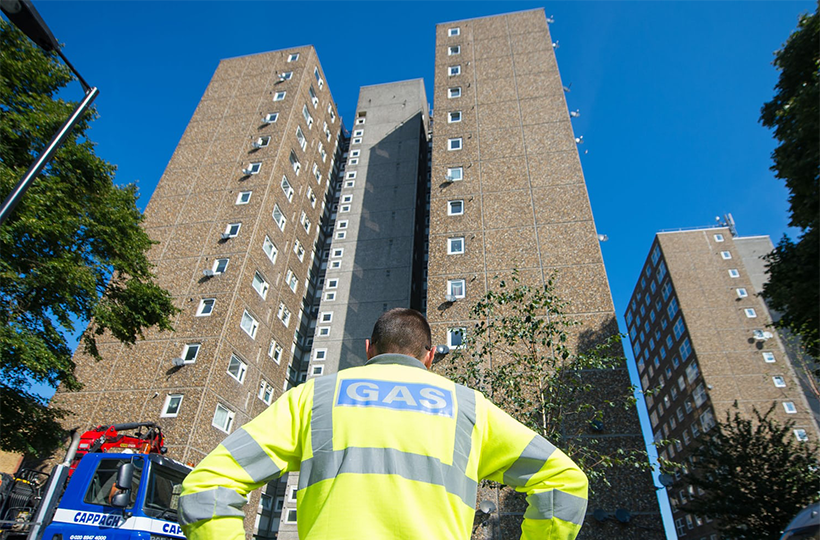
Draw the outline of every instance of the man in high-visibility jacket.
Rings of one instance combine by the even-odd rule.
[[[471,535],[478,482],[484,478],[506,484],[527,495],[528,506],[522,526],[522,539],[574,539],[581,528],[587,505],[587,479],[583,472],[560,450],[492,404],[482,394],[427,371],[434,357],[429,324],[419,312],[398,307],[381,315],[366,343],[367,364],[310,380],[286,393],[255,419],[233,432],[185,478],[179,505],[179,521],[188,540],[244,540],[243,519],[246,494],[288,471],[300,471],[297,499],[298,533],[302,540],[348,539],[467,540]]]

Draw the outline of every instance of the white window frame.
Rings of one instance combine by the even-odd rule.
[[[356,137],[358,138],[352,138],[351,140],[351,144],[361,144],[362,142],[362,138],[360,137]]]
[[[461,74],[461,65],[455,65],[453,66],[449,66],[448,69],[448,76],[457,76]]]
[[[289,56],[287,61],[288,63],[293,62],[298,60],[300,55],[299,53],[291,53]]]
[[[360,155],[361,150],[357,149],[350,151],[350,157],[359,157]]]
[[[728,270],[728,275],[729,273],[730,278],[739,278],[740,276],[739,272],[738,270],[733,268]]]
[[[452,87],[448,88],[448,99],[451,99],[460,98],[462,94],[462,88],[460,87]]]
[[[359,163],[359,158],[351,158],[348,160],[348,164],[351,165],[358,165]]]
[[[757,318],[757,316],[756,311],[752,308],[744,308],[744,313],[747,318]]]
[[[458,254],[464,254],[466,250],[465,239],[464,237],[455,237],[447,239],[447,255]],[[461,249],[460,251],[454,250],[454,245],[455,247],[460,240]]]
[[[464,215],[464,200],[460,199],[456,199],[458,200],[453,200],[447,201],[447,215],[451,216]],[[460,205],[460,211],[455,211],[453,207],[457,204]]]
[[[448,139],[447,143],[447,147],[448,151],[457,151],[463,149],[463,137],[458,137],[456,138],[452,138]]]
[[[299,145],[302,149],[304,151],[306,150],[307,142],[306,138],[300,126],[297,125],[296,130],[296,134],[297,140]]]
[[[292,202],[294,191],[294,189],[285,175],[284,174],[280,183],[280,186],[288,201]]]
[[[342,230],[343,231],[337,231],[335,234],[335,239],[346,239],[346,231]]]
[[[461,51],[460,45],[450,45],[452,46],[448,46],[448,56],[452,56],[459,55]]]
[[[448,37],[452,37],[459,36],[460,34],[460,27],[454,27],[452,28],[448,28]]]
[[[317,335],[318,335],[322,337],[326,337],[330,335],[330,327],[326,326],[322,326],[317,328]]]
[[[239,356],[235,354],[231,354],[229,361],[229,365],[225,371],[233,378],[242,384],[244,384],[244,379],[247,373],[247,363],[242,360]],[[231,371],[233,363],[236,362],[236,374]]]
[[[452,280],[447,280],[447,294],[455,297],[456,298],[466,298],[466,279],[454,279]],[[459,287],[461,292],[457,294],[455,291],[459,289]]]
[[[772,379],[774,386],[778,388],[785,388],[787,385],[784,377],[780,376],[773,376]]]
[[[200,317],[205,316],[210,316],[213,312],[215,306],[216,298],[202,298],[197,310],[196,316]],[[209,309],[206,313],[206,307],[209,307]]]
[[[315,349],[313,355],[313,360],[318,362],[327,360],[327,355],[328,349],[326,348],[318,348],[320,349]]]
[[[267,147],[269,145],[271,138],[271,136],[267,135],[266,136],[262,136],[256,139],[255,143],[254,144],[254,148],[258,149]]]
[[[167,418],[173,418],[178,416],[184,396],[183,394],[168,394],[165,399],[160,417]],[[169,411],[172,401],[178,398],[174,412]]]
[[[286,91],[275,92],[273,99],[274,102],[281,101],[285,99],[286,95]]]
[[[364,131],[363,129],[357,129],[356,131],[355,129],[352,135],[354,137],[363,137]]]
[[[272,217],[280,230],[284,231],[286,224],[287,220],[284,214],[278,204],[276,203],[272,212]],[[275,216],[278,214],[279,215],[279,219]]]
[[[291,313],[287,307],[282,301],[280,303],[277,314],[277,318],[287,327],[289,327],[289,322],[291,318]]]
[[[199,353],[201,349],[201,343],[190,343],[184,345],[181,357],[183,360],[184,364],[191,364],[195,363]],[[195,351],[190,359],[188,357],[191,350]]]
[[[278,344],[275,339],[272,339],[269,345],[268,355],[275,363],[280,364],[283,352],[283,348]]]
[[[268,405],[272,404],[274,391],[272,386],[264,379],[261,379],[258,394],[258,398]]]
[[[257,270],[252,279],[252,287],[259,295],[263,300],[265,299],[270,286],[268,282],[264,278]]]
[[[722,259],[726,260],[730,260],[732,259],[732,255],[731,252],[727,251],[722,251],[720,252]]]
[[[323,375],[324,367],[324,365],[319,364],[321,365],[315,365],[311,367],[311,376],[319,376]]]
[[[355,179],[357,175],[357,171],[347,171],[345,175],[345,179]]]
[[[764,351],[766,352],[762,352],[762,356],[765,363],[775,363],[776,359],[774,353],[769,351]]]
[[[261,169],[262,162],[251,162],[248,167],[243,169],[242,172],[246,175],[254,175],[259,173]]]
[[[326,301],[335,301],[336,297],[336,292],[334,291],[329,291],[324,294],[323,300]]]
[[[805,429],[799,428],[798,429],[794,429],[793,432],[796,438],[799,442],[808,442],[809,438],[807,433]]]
[[[266,115],[263,119],[263,123],[267,124],[271,124],[277,122],[279,114],[280,113],[277,112],[273,113],[267,113]]]
[[[212,425],[221,431],[229,434],[235,417],[235,412],[226,407],[220,403],[217,403],[212,421]],[[225,421],[223,425],[217,424],[217,415],[220,411],[221,408],[225,413]]]
[[[294,242],[294,252],[301,263],[304,261],[305,250],[301,243],[297,238]]]
[[[318,321],[323,324],[326,323],[332,323],[333,317],[333,313],[332,311],[329,311],[325,312],[321,312],[319,315]]]
[[[254,340],[259,327],[259,321],[254,317],[246,310],[244,310],[240,323],[240,328],[248,335]]]
[[[463,169],[462,165],[457,167],[448,167],[445,178],[449,181],[455,182],[456,181],[462,181],[464,176],[463,175]]]
[[[343,257],[344,249],[342,248],[333,248],[331,252],[331,257],[334,258],[341,258]]]
[[[740,287],[736,289],[737,296],[740,298],[744,298],[748,297],[748,294],[745,288],[741,287]]]
[[[463,115],[461,110],[457,110],[459,111],[452,111],[448,112],[448,123],[458,123],[462,121]]]
[[[291,269],[288,269],[286,276],[285,281],[288,287],[292,292],[296,293],[298,288],[298,279],[295,274]]]
[[[283,523],[297,523],[297,513],[296,515],[297,510],[294,508],[289,508],[285,510],[283,517]]]
[[[236,200],[235,205],[243,205],[248,204],[251,198],[252,191],[241,191],[237,196]]]
[[[463,341],[466,334],[466,327],[454,327],[447,329],[447,344],[450,349],[456,349],[465,346]],[[461,343],[457,345],[454,343],[453,338],[459,331],[461,334]]]
[[[308,234],[310,233],[311,223],[311,222],[307,215],[303,210],[300,217],[300,223]]]
[[[271,239],[266,235],[262,247],[263,251],[272,264],[275,264],[278,253],[278,249]]]
[[[219,258],[214,260],[212,268],[213,274],[217,275],[225,273],[229,264],[229,258]]]
[[[784,403],[783,401],[783,406],[786,413],[787,414],[796,414],[797,412],[796,406],[795,406],[794,402],[789,401],[785,401]]]
[[[724,242],[724,236],[721,234],[714,234],[714,238],[715,242]]]
[[[237,237],[241,228],[241,222],[237,222],[235,223],[231,223],[227,224],[224,234],[225,238],[232,238]]]

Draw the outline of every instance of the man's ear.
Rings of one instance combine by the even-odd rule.
[[[375,356],[376,356],[374,348],[371,343],[370,340],[366,338],[365,343],[366,359],[369,360]]]
[[[431,368],[436,353],[436,349],[434,346],[432,349],[428,350],[426,354],[422,363],[423,363],[428,370]]]

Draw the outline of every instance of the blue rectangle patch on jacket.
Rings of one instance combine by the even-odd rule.
[[[452,392],[429,384],[412,383],[364,379],[348,379],[342,380],[336,404],[338,406],[369,407],[376,407],[407,411],[413,411],[440,416],[454,417],[454,402]]]

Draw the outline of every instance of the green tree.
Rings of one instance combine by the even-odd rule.
[[[483,392],[497,405],[564,451],[588,474],[592,485],[607,484],[606,471],[615,466],[639,467],[648,470],[649,462],[644,450],[618,448],[610,452],[604,451],[594,434],[605,429],[604,421],[610,409],[634,407],[633,389],[625,372],[625,360],[621,355],[620,334],[603,336],[581,332],[579,340],[586,344],[571,344],[571,330],[581,325],[565,316],[567,305],[555,292],[554,278],[550,278],[543,287],[523,284],[516,270],[508,281],[500,280],[496,289],[486,293],[470,310],[470,318],[477,321],[473,327],[465,330],[461,347],[453,351],[436,367],[450,379]],[[601,375],[605,372],[623,368],[624,385],[619,395],[608,396],[601,392]]]
[[[117,187],[113,182],[115,167],[94,155],[94,144],[84,136],[96,113],[89,111],[35,182],[0,231],[0,410],[2,414],[0,449],[32,453],[44,452],[57,447],[63,434],[58,421],[63,414],[27,392],[29,380],[76,391],[81,385],[75,377],[72,355],[66,336],[74,331],[76,324],[92,323],[82,337],[82,347],[95,358],[100,358],[95,338],[106,332],[126,343],[133,343],[148,327],[171,329],[170,318],[176,311],[169,294],[153,281],[152,267],[145,255],[153,243],[140,226],[142,216],[136,206],[136,186]],[[0,195],[4,199],[76,106],[55,96],[71,82],[73,76],[52,54],[44,53],[8,22],[0,20]]]
[[[800,17],[798,26],[775,56],[773,63],[780,72],[775,96],[762,107],[760,120],[764,126],[773,129],[779,145],[772,154],[773,162],[772,169],[778,178],[783,179],[790,194],[790,225],[801,230],[800,238],[796,243],[784,236],[768,259],[769,282],[764,287],[763,296],[771,307],[783,315],[775,325],[790,330],[799,336],[808,353],[816,359],[820,357],[820,273],[816,270],[820,256],[820,234],[817,229],[820,216],[820,113],[820,19],[816,13]]]
[[[777,404],[773,405],[764,415],[754,409],[752,418],[743,417],[739,412],[727,413],[725,422],[719,422],[713,436],[703,438],[694,453],[695,468],[683,475],[682,483],[703,489],[704,493],[679,508],[686,512],[714,519],[724,539],[777,540],[788,523],[803,507],[819,498],[820,475],[817,447],[814,443],[798,441],[793,432],[793,423],[781,424],[771,417]]]

